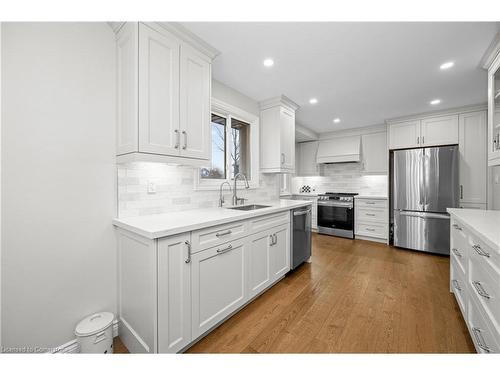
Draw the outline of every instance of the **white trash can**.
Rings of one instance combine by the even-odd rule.
[[[103,353],[101,354],[113,353],[113,323],[114,315],[109,312],[100,312],[86,318],[79,322],[75,329],[75,334],[81,350],[81,353]]]

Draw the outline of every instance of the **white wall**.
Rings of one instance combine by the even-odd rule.
[[[25,346],[51,348],[72,340],[75,323],[88,314],[101,310],[116,311],[116,245],[111,220],[116,214],[115,147],[115,61],[114,34],[105,23],[6,23],[3,30],[2,143],[2,285],[2,343],[4,347]]]
[[[259,116],[260,112],[258,102],[251,98],[230,87],[225,85],[217,80],[212,80],[212,97],[216,98],[226,103],[230,104],[254,115]]]

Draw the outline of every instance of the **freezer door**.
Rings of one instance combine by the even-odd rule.
[[[459,207],[459,159],[458,146],[444,146],[424,149],[424,191],[425,200],[424,211],[431,212],[446,212],[447,208]]]
[[[421,212],[394,211],[394,245],[399,247],[422,251],[449,255],[450,225],[450,219],[448,214],[425,213]]]
[[[414,149],[410,150],[406,150],[394,151],[393,156],[393,208],[401,210],[422,211],[424,208],[423,157],[423,149]]]

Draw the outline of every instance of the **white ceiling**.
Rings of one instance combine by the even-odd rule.
[[[389,118],[485,102],[487,89],[486,72],[479,68],[479,61],[499,28],[497,23],[334,23],[245,23],[202,22],[182,24],[221,52],[213,64],[214,78],[258,101],[278,95],[284,94],[300,105],[296,120],[306,127],[321,132],[379,124]],[[455,62],[455,67],[447,71],[440,71],[439,64],[451,60]],[[271,56],[276,64],[271,68],[264,68],[262,60]],[[430,106],[429,101],[436,98],[443,100],[439,106]],[[311,97],[319,99],[316,105],[308,104]],[[338,125],[331,122],[334,117],[342,118]]]

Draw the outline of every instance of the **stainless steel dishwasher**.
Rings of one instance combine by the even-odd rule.
[[[291,229],[291,247],[292,251],[291,258],[291,269],[294,269],[311,257],[311,206],[306,207],[303,207],[292,210],[291,217],[292,228]]]

